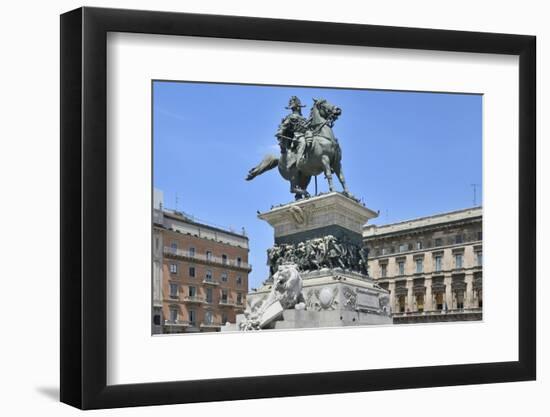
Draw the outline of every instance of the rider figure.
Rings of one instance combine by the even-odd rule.
[[[275,135],[278,138],[281,149],[281,153],[285,153],[289,152],[294,153],[300,134],[303,134],[306,128],[307,121],[305,117],[303,117],[301,109],[306,106],[301,104],[300,98],[292,96],[289,101],[288,106],[285,108],[293,111],[282,120]],[[290,166],[294,162],[293,158],[289,158]]]

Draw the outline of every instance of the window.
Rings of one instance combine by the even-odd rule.
[[[417,312],[421,312],[420,313],[424,311],[424,294],[417,294],[416,297],[416,302]]]
[[[405,274],[404,270],[405,262],[403,261],[399,261],[398,264],[398,275],[403,275]]]
[[[188,295],[191,297],[195,297],[196,295],[196,287],[192,286],[189,286],[188,291]]]
[[[206,271],[205,280],[208,281],[212,281],[212,272],[209,270]]]
[[[406,244],[401,244],[399,247],[399,252],[404,252],[408,250],[408,245]]]
[[[462,244],[463,242],[463,235],[461,234],[459,234],[455,236],[455,244]]]
[[[477,252],[476,253],[476,265],[478,266],[482,266],[482,253],[483,252],[479,251]]]
[[[237,260],[237,266],[238,266],[240,267],[242,263],[242,261],[241,257],[238,257]]]
[[[223,254],[222,255],[222,264],[225,264],[223,265],[227,264],[227,255]]]
[[[416,259],[415,261],[416,269],[416,273],[422,273],[423,271],[423,259]]]
[[[222,324],[226,324],[229,320],[228,321],[228,317],[227,313],[222,313]]]
[[[221,293],[221,301],[227,303],[228,299],[228,294],[227,290],[222,290]]]
[[[434,242],[434,246],[442,246],[442,239],[440,238],[436,238]]]
[[[227,282],[228,280],[228,274],[225,272],[224,271],[221,275],[221,281],[223,282]]]
[[[461,254],[456,254],[454,255],[455,261],[455,268],[463,268],[463,255]]]
[[[205,313],[204,320],[205,324],[212,324],[213,322],[213,315],[212,311],[208,310]]]
[[[464,292],[460,291],[457,291],[456,294],[457,305],[456,308],[459,309],[463,309],[464,307]]]
[[[157,236],[155,239],[155,251],[158,251],[159,247],[159,239]]]
[[[195,255],[195,249],[194,247],[190,247],[188,250],[188,256],[190,257],[194,257]]]
[[[380,266],[381,270],[381,277],[384,278],[387,276],[387,265],[385,264],[383,264]]]
[[[417,241],[416,244],[416,248],[417,250],[421,250],[423,247],[423,245],[421,241]]]
[[[172,322],[176,322],[178,319],[178,309],[176,308],[170,308],[170,321]]]
[[[383,254],[381,255],[386,255],[387,253],[387,249],[386,248],[382,248],[381,253]]]
[[[173,263],[170,263],[169,268],[170,273],[173,274],[177,274],[178,271],[177,264]]]
[[[443,293],[437,293],[436,296],[436,309],[439,310],[443,310],[444,304],[444,300],[443,302],[444,296],[443,298]]]
[[[209,261],[213,260],[212,259],[212,253],[211,251],[207,251],[206,254],[206,259]]]
[[[478,240],[482,240],[482,231],[478,231],[477,234],[477,238]]]
[[[212,288],[207,288],[206,291],[206,302],[208,303],[212,303],[213,301],[213,293]]]
[[[237,276],[236,281],[237,285],[242,285],[242,276],[238,275],[240,276]]]
[[[398,308],[399,312],[405,312],[406,306],[405,297],[406,296],[402,295],[398,297]]]
[[[442,269],[442,257],[441,255],[437,255],[436,257],[435,255],[435,270],[436,272],[440,272]]]
[[[177,242],[172,242],[170,248],[172,253],[176,253],[177,251]]]
[[[196,322],[196,314],[195,310],[189,310],[188,316],[189,318],[189,322],[194,325]]]
[[[192,266],[190,267],[189,268],[189,276],[191,277],[195,277],[196,271],[195,272],[195,268],[196,267]]]
[[[242,304],[242,293],[237,293],[237,304],[240,304],[238,305]]]
[[[178,294],[178,285],[173,283],[170,283],[170,297],[173,298],[177,298]]]
[[[160,314],[155,314],[153,318],[153,324],[156,325],[160,325],[161,323],[161,318]]]

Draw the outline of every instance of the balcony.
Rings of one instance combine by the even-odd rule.
[[[238,305],[231,299],[220,299],[219,301],[219,305],[221,306],[230,307],[235,307]]]
[[[422,323],[456,321],[477,321],[482,320],[482,308],[463,308],[465,309],[437,310],[418,312],[396,312],[392,313],[392,316],[394,324]]]
[[[247,271],[251,271],[252,267],[250,264],[244,262],[220,257],[212,256],[207,256],[204,254],[190,253],[186,250],[176,249],[169,247],[164,247],[164,255],[168,257],[180,258],[192,261],[197,261],[218,266],[221,266],[229,268],[238,269]]]
[[[222,324],[218,322],[203,322],[200,324],[200,328],[203,329],[217,329],[221,328]]]
[[[205,301],[202,297],[196,296],[191,296],[189,295],[184,297],[184,301],[190,303],[204,303]]]
[[[187,327],[191,326],[191,323],[187,321],[181,320],[165,320],[164,323],[165,326],[176,327]]]
[[[215,280],[211,278],[206,278],[204,279],[203,279],[202,283],[208,285],[219,286],[220,284],[220,282]]]

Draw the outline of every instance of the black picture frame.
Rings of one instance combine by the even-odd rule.
[[[536,376],[536,96],[536,38],[531,36],[273,19],[96,8],[84,7],[61,15],[61,312],[61,401],[82,409],[90,409],[322,394],[534,380]],[[519,361],[506,362],[264,376],[107,386],[107,284],[107,170],[106,49],[108,32],[121,32],[329,44],[515,55],[519,56],[519,312]]]

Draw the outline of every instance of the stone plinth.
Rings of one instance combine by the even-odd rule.
[[[303,287],[302,292],[306,305],[305,310],[284,310],[282,316],[272,322],[270,328],[278,329],[291,328],[309,328],[392,324],[389,302],[389,292],[380,287],[365,275],[352,271],[348,271],[337,268],[302,273]],[[266,298],[271,290],[271,284],[265,284],[259,289],[248,294],[248,302],[252,305],[258,300]],[[238,324],[242,317],[237,317]]]
[[[271,274],[260,288],[249,293],[247,297],[247,309],[244,314],[237,316],[237,323],[225,326],[222,330],[312,328],[392,324],[388,291],[377,285],[367,274],[367,261],[368,253],[362,245],[362,227],[378,214],[352,198],[336,191],[272,208],[269,212],[258,214],[259,218],[268,222],[274,229],[274,246],[267,251]],[[282,309],[272,302],[287,293],[284,271],[294,271],[292,276],[301,289],[294,309],[291,304]]]
[[[346,237],[356,244],[362,244],[362,228],[368,220],[377,217],[378,213],[366,207],[355,200],[338,192],[332,192],[272,208],[269,212],[261,213],[257,217],[268,222],[274,229],[275,244],[293,244],[330,235],[340,238]]]

